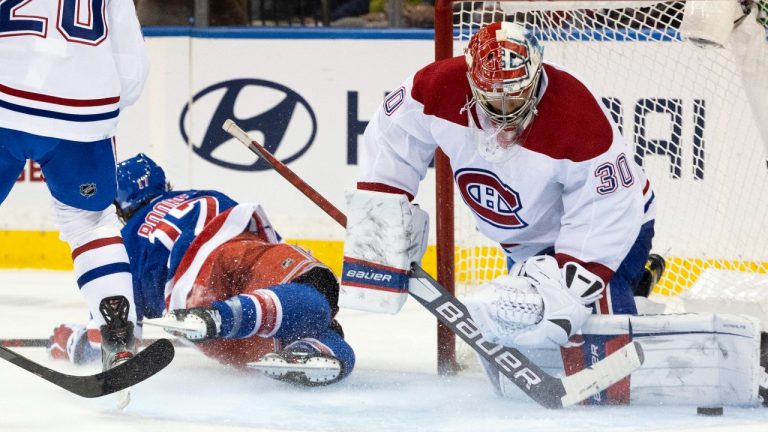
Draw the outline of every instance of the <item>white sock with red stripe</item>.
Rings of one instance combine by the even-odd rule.
[[[95,239],[73,250],[72,254],[75,276],[81,292],[89,306],[93,318],[97,325],[106,324],[99,310],[99,304],[103,298],[117,295],[126,296],[133,307],[133,298],[132,277],[130,271],[128,256],[121,236]],[[129,317],[133,323],[136,319],[135,307],[130,308]]]
[[[95,212],[75,209],[58,202],[54,202],[54,210],[55,222],[60,231],[60,238],[70,244],[74,266],[74,271],[78,286],[87,304],[92,317],[91,328],[106,324],[99,310],[99,305],[102,299],[113,296],[125,296],[130,303],[129,320],[136,323],[136,313],[133,292],[132,276],[130,271],[129,260],[118,226],[118,222],[112,206],[101,212]],[[140,329],[136,326],[136,333]]]
[[[272,337],[278,330],[282,321],[282,307],[276,295],[271,290],[259,290],[252,294],[242,294],[223,301],[215,301],[211,306],[219,311],[222,320],[220,331],[220,336],[226,338],[244,338],[256,335],[263,337]]]

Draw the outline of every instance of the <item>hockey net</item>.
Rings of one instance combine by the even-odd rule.
[[[764,3],[754,4],[749,15],[740,1],[564,1],[436,2],[436,53],[438,58],[461,55],[471,35],[486,24],[501,20],[516,22],[530,28],[544,46],[544,60],[567,67],[594,89],[616,120],[637,162],[644,168],[655,191],[657,211],[653,252],[665,257],[666,272],[652,293],[656,298],[670,298],[689,290],[703,274],[715,270],[748,276],[764,277],[768,268],[768,44],[760,10]],[[454,195],[455,206],[445,205],[453,178],[444,164],[438,172],[439,229],[454,223],[453,238],[438,234],[439,268],[453,269],[453,276],[439,275],[441,282],[452,279],[458,296],[507,270],[502,250],[477,232],[472,216],[459,195]],[[704,16],[697,7],[719,7],[724,9],[704,9]]]

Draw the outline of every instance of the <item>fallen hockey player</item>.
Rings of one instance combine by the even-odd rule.
[[[333,319],[338,309],[338,283],[336,277],[326,266],[298,247],[282,243],[261,207],[255,204],[239,204],[220,192],[192,190],[172,191],[162,168],[144,154],[139,155],[118,164],[117,212],[125,224],[122,232],[129,255],[137,309],[145,324],[152,323],[193,342],[205,354],[233,367],[256,369],[273,378],[303,385],[323,385],[336,382],[349,375],[354,367],[354,352],[342,337],[341,326]],[[90,342],[93,332],[83,326],[63,324],[54,330],[49,351],[52,357],[83,363],[99,358],[99,352]]]

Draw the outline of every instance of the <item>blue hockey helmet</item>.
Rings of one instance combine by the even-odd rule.
[[[166,180],[164,170],[145,154],[140,153],[135,156],[117,164],[117,192],[115,204],[117,208],[118,216],[125,222],[137,211],[153,199],[166,191],[170,190],[170,186]]]

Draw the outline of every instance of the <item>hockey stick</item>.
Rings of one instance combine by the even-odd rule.
[[[585,369],[564,378],[557,378],[545,372],[516,349],[490,343],[484,340],[464,305],[436,281],[417,264],[412,264],[409,294],[452,331],[469,345],[483,358],[495,367],[499,374],[511,381],[530,397],[541,405],[548,408],[561,408],[575,404],[606,389],[640,367],[643,362],[642,347],[636,342],[628,344],[609,356]],[[231,120],[227,120],[223,126],[224,130],[236,138],[256,154],[265,160],[280,174],[341,225],[346,226],[346,216],[261,145],[250,137]]]
[[[50,345],[50,339],[46,338],[19,338],[15,339],[0,339],[0,346],[10,348],[48,348]],[[189,346],[182,343],[174,339],[173,340],[169,340],[175,348],[181,347],[185,347]],[[142,339],[142,345],[148,345],[152,344],[162,339]]]
[[[93,398],[107,395],[130,387],[146,379],[160,371],[172,361],[175,353],[173,345],[166,339],[161,339],[137,353],[134,357],[111,369],[94,375],[77,376],[61,373],[43,366],[0,345],[0,357],[70,392],[86,398]]]

